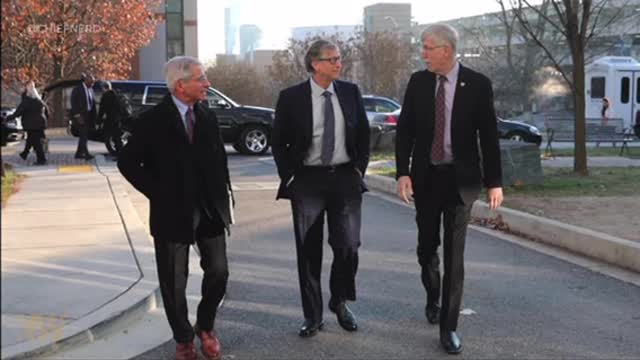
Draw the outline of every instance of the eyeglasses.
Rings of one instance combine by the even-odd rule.
[[[190,81],[194,81],[201,82],[203,83],[208,81],[206,74],[204,74],[196,78],[191,78],[181,79],[186,82]]]
[[[316,60],[321,61],[327,61],[331,64],[334,65],[337,63],[342,61],[341,57],[339,56],[335,57],[327,58],[320,58]]]
[[[432,46],[434,47],[428,46],[423,46],[423,50],[425,51],[429,51],[430,52],[436,50],[434,49],[445,47],[445,45],[439,45],[437,46]]]

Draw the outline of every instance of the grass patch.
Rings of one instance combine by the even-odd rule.
[[[619,196],[632,195],[636,196],[640,195],[640,168],[636,167],[607,167],[605,168],[593,168],[589,169],[589,175],[585,176],[579,175],[567,168],[544,168],[544,183],[541,185],[530,185],[518,187],[507,187],[505,190],[506,195],[513,194],[532,196]]]
[[[389,152],[372,152],[370,156],[370,161],[390,160],[395,160],[395,153],[391,151],[387,151]]]
[[[1,199],[1,205],[3,209],[9,197],[18,190],[18,186],[24,177],[23,175],[19,175],[14,172],[9,166],[5,165],[5,175],[2,179],[1,190],[2,194]]]
[[[622,144],[620,144],[615,148],[610,146],[604,147],[587,147],[587,156],[594,157],[616,156],[620,156],[620,150]],[[561,149],[553,149],[553,155],[563,157],[563,156],[574,157],[574,148],[563,148]],[[626,149],[622,156],[635,155],[640,155],[640,151],[637,150],[637,148],[631,147],[628,153]],[[541,145],[541,155],[545,155],[545,147]]]
[[[505,195],[540,196],[624,196],[640,196],[640,167],[619,167],[593,168],[589,169],[589,175],[585,176],[575,174],[570,168],[548,168],[544,167],[544,181],[542,185],[509,186],[504,189]],[[371,168],[367,171],[372,174],[391,177],[395,177],[395,168]]]

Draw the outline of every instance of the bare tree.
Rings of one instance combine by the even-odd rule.
[[[356,43],[358,63],[360,70],[358,76],[364,92],[400,99],[410,76],[414,70],[414,49],[409,39],[394,32],[360,32]]]
[[[222,64],[207,67],[206,74],[213,87],[218,89],[238,103],[268,107],[274,107],[277,94],[273,92],[270,86],[270,80],[269,75],[259,72],[252,66],[243,62],[237,63]]]
[[[600,29],[605,28],[621,18],[624,12],[620,11],[603,16],[608,0],[595,1],[591,0],[544,0],[549,9],[549,13],[543,12],[543,7],[531,4],[530,0],[510,0],[514,13],[522,27],[551,61],[553,65],[570,87],[573,93],[575,115],[574,173],[588,175],[586,147],[585,92],[585,52],[590,42]],[[536,30],[536,26],[545,26],[561,35],[568,45],[571,57],[571,66],[570,70],[562,66],[562,62],[547,44],[539,36]]]

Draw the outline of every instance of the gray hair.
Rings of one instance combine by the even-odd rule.
[[[439,23],[441,24],[434,24],[427,27],[422,33],[421,40],[424,41],[425,37],[428,36],[434,37],[439,43],[439,45],[443,45],[444,42],[451,46],[454,54],[456,53],[457,47],[457,43],[459,38],[458,33],[455,28],[447,24]]]
[[[312,65],[312,62],[321,58],[322,54],[325,50],[338,50],[338,47],[334,44],[326,40],[317,40],[311,45],[306,54],[304,59],[306,68],[308,72],[312,73],[315,71]]]
[[[192,71],[192,65],[196,65],[203,66],[199,60],[193,57],[187,56],[177,56],[170,59],[164,66],[163,70],[167,86],[172,94],[174,93],[177,80],[185,80],[189,79],[193,76]]]

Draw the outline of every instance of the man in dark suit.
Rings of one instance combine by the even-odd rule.
[[[103,83],[103,92],[100,103],[98,117],[98,121],[103,124],[103,134],[105,143],[112,141],[115,147],[116,153],[119,153],[123,146],[121,135],[120,125],[124,118],[125,114],[120,96],[112,86],[108,80]]]
[[[221,359],[220,342],[213,330],[217,307],[225,293],[228,276],[225,235],[233,218],[230,202],[232,198],[226,155],[215,114],[198,102],[205,99],[210,84],[199,61],[193,57],[179,56],[169,60],[164,69],[170,93],[161,102],[134,121],[132,136],[118,158],[118,167],[125,178],[150,200],[150,228],[154,241],[158,275],[165,311],[176,342],[176,359],[195,359],[197,354],[193,343],[194,333],[201,339],[203,353],[207,359]],[[202,283],[202,298],[198,306],[195,329],[190,325],[185,291],[188,278],[189,248],[192,243],[197,244],[201,258],[200,264],[204,272]]]
[[[431,324],[440,323],[440,342],[447,353],[460,353],[462,344],[456,333],[462,295],[464,272],[463,258],[467,228],[472,205],[477,198],[482,184],[486,187],[491,210],[499,207],[503,199],[500,154],[491,82],[485,76],[459,64],[456,60],[457,31],[448,25],[436,24],[426,29],[422,36],[422,54],[428,69],[413,74],[408,84],[400,117],[397,125],[396,160],[399,197],[407,203],[412,194],[415,201],[418,238],[417,254],[421,270],[422,281],[427,293],[426,317]],[[444,224],[444,277],[442,283],[442,309],[438,304],[440,296],[440,262],[437,251],[441,241],[440,235],[441,219]],[[481,156],[478,148],[479,137]]]
[[[82,74],[81,78],[82,83],[72,89],[71,98],[71,115],[75,122],[79,133],[79,139],[75,158],[89,160],[95,157],[89,153],[87,145],[89,128],[95,124],[97,114],[94,94],[92,88],[95,81],[94,77],[90,74]]]
[[[323,231],[325,212],[328,219],[329,242],[334,255],[330,279],[331,297],[328,304],[331,311],[336,313],[339,324],[347,331],[357,331],[357,321],[345,301],[356,299],[355,279],[358,263],[358,248],[360,244],[360,232],[362,193],[367,190],[363,181],[369,158],[369,127],[360,92],[355,84],[338,80],[341,67],[341,60],[338,48],[327,41],[320,40],[313,43],[305,57],[306,69],[313,74],[309,80],[281,91],[277,102],[272,141],[272,149],[281,182],[277,197],[291,200],[297,255],[298,269],[303,311],[305,319],[298,335],[304,337],[313,336],[323,325],[323,306],[320,279],[322,261]]]

